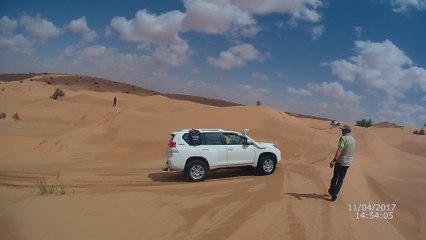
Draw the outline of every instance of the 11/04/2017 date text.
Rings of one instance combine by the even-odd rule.
[[[348,204],[348,210],[351,212],[355,212],[355,215],[356,219],[364,219],[368,220],[375,219],[379,219],[390,220],[394,218],[394,211],[396,207],[396,204],[367,204],[363,203],[361,204]]]
[[[391,204],[380,204],[376,203],[374,204],[370,203],[366,204],[367,203],[363,203],[359,204],[348,204],[348,211],[353,212],[392,212],[395,210],[396,206],[396,204],[395,203]]]

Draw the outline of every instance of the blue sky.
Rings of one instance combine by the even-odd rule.
[[[361,0],[353,1],[287,0],[185,0],[181,1],[163,0],[102,1],[2,0],[0,4],[0,72],[6,73],[27,72],[56,72],[88,75],[102,77],[165,92],[182,93],[224,99],[254,106],[258,99],[265,105],[288,111],[350,121],[371,117],[374,122],[389,121],[405,125],[422,126],[426,119],[426,3],[422,0]]]

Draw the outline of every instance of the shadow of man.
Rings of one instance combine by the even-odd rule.
[[[329,195],[325,194],[307,193],[285,193],[286,195],[290,195],[294,197],[299,200],[302,200],[302,198],[321,199],[325,200],[330,202]]]

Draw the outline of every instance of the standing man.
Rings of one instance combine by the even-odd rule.
[[[336,201],[337,197],[342,185],[347,171],[349,167],[352,163],[355,149],[356,142],[354,138],[352,137],[351,133],[351,129],[349,125],[344,125],[341,127],[342,135],[338,144],[338,148],[335,154],[334,158],[329,164],[331,169],[334,167],[333,175],[328,192],[331,197],[331,201]]]
[[[116,107],[117,101],[116,95],[115,97],[114,95],[113,103],[113,107]]]

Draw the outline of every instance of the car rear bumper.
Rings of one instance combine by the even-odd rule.
[[[172,162],[169,158],[167,161],[166,159],[166,167],[162,169],[164,170],[169,171],[183,171],[183,167],[179,166],[175,166],[177,165],[173,164],[173,160]]]

